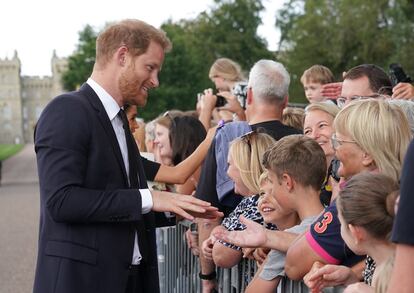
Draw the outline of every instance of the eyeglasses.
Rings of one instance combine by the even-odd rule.
[[[364,96],[356,95],[349,97],[338,97],[337,100],[337,104],[339,108],[343,108],[348,102],[351,102],[357,100],[362,100],[372,98],[378,98],[383,96],[380,94],[374,94],[369,96]]]
[[[338,139],[335,133],[334,133],[331,138],[331,141],[333,149],[335,150],[340,146],[341,146],[345,143],[350,143],[357,144],[357,142],[353,141],[346,140],[342,140]]]

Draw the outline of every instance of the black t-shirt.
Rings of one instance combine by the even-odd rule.
[[[161,165],[158,163],[147,159],[143,157],[141,157],[142,162],[144,170],[146,177],[146,179],[150,181],[154,181],[156,175]]]
[[[142,160],[143,167],[146,177],[146,179],[150,181],[154,181],[156,175],[161,165],[158,163],[147,159],[141,156]],[[154,212],[155,218],[155,223],[156,227],[160,227],[173,226],[177,223],[175,217],[167,217],[165,213],[161,212]]]
[[[215,152],[215,140],[213,140],[203,164],[200,177],[196,191],[195,197],[209,202],[214,206],[219,208],[226,216],[236,207],[243,198],[232,191],[221,200],[223,201],[219,201],[216,189],[216,174],[217,166]],[[277,120],[271,120],[273,121],[268,121],[251,125],[252,130],[263,129],[268,134],[277,140],[285,136],[293,134],[299,134],[303,133],[299,130],[283,124]]]
[[[411,142],[406,155],[402,171],[401,179],[400,198],[399,203],[398,210],[394,224],[393,228],[392,241],[403,244],[414,245],[414,219],[413,215],[414,207],[414,140]]]

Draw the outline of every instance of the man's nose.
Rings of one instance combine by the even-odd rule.
[[[151,78],[151,83],[153,88],[155,88],[159,86],[159,82],[158,75],[157,73],[154,73]]]

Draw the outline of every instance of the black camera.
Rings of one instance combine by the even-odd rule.
[[[222,107],[227,104],[227,100],[222,96],[218,95],[216,95],[217,99],[216,102],[215,107]],[[202,93],[198,93],[197,96],[197,101],[201,101],[200,100],[203,95]]]
[[[223,96],[217,95],[216,95],[217,99],[216,102],[215,107],[223,107],[226,103],[227,105],[227,101]]]
[[[341,181],[340,180],[340,177],[338,173],[338,170],[340,166],[340,161],[336,158],[334,158],[331,162],[331,163],[328,170],[328,174],[337,182]]]
[[[397,85],[398,83],[403,82],[411,83],[412,81],[412,79],[408,76],[406,74],[403,69],[401,65],[396,63],[392,63],[394,64],[390,64],[389,68],[389,72],[392,84],[393,87]]]

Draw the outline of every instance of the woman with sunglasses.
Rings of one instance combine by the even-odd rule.
[[[240,230],[244,230],[245,226],[240,222],[239,218],[241,215],[260,224],[264,224],[263,218],[259,212],[258,208],[258,204],[260,189],[260,177],[265,169],[262,163],[262,157],[264,153],[275,141],[272,137],[267,134],[252,131],[233,141],[230,146],[228,160],[229,167],[227,173],[234,182],[235,192],[243,197],[243,199],[229,216],[223,219],[222,224],[214,229],[226,229],[230,231]],[[229,268],[239,263],[243,255],[241,247],[237,246],[217,240],[214,236],[211,236],[203,242],[202,249],[205,257],[214,261],[217,266],[222,267]],[[275,228],[272,224],[268,228]]]

